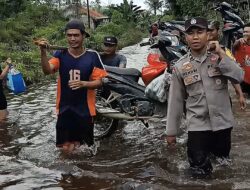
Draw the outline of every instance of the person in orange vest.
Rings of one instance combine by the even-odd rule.
[[[241,84],[242,90],[250,96],[250,23],[245,25],[243,34],[243,38],[236,40],[233,46],[234,51],[234,55],[236,59],[236,61],[240,63],[241,66],[245,71],[244,81]]]

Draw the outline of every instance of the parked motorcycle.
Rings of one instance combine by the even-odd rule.
[[[235,40],[241,37],[242,37],[243,33],[244,22],[240,17],[238,12],[234,9],[232,7],[229,3],[223,2],[212,8],[215,10],[221,13],[221,15],[223,19],[224,24],[222,30],[223,33],[222,44],[226,47],[230,49],[232,49],[232,46]]]
[[[185,39],[184,26],[185,21],[178,21],[174,20],[166,22],[161,21],[161,18],[157,21],[149,25],[149,42],[151,45],[155,43],[156,43],[158,36],[162,33],[160,32],[165,31],[171,33],[172,31],[176,31],[178,34],[179,39],[179,43],[183,45],[186,45]]]
[[[140,120],[148,128],[148,120],[152,118],[164,118],[167,113],[167,102],[161,102],[145,96],[145,86],[138,83],[139,79],[142,75],[140,71],[134,68],[121,68],[105,66],[106,71],[108,72],[108,76],[103,79],[103,91],[109,92],[107,97],[103,96],[100,92],[97,98],[97,103],[96,105],[97,113],[95,125],[95,138],[101,138],[106,137],[110,135],[114,132],[118,125],[118,121],[122,119],[129,120]],[[171,40],[165,36],[162,36],[157,43],[152,45],[151,48],[158,48],[166,61],[166,68],[170,69],[174,62],[182,56],[179,49],[175,49],[174,47],[171,47]],[[163,73],[159,73],[159,75]]]

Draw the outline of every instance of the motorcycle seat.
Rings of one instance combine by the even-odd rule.
[[[124,77],[128,78],[136,82],[138,82],[139,78],[141,77],[141,73],[138,69],[132,68],[120,68],[116,67],[108,66],[105,65],[105,67],[106,71],[112,73],[116,74],[121,75]]]

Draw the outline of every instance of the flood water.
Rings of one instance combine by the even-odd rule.
[[[186,154],[186,133],[178,138],[178,142],[176,148],[169,148],[164,140],[165,121],[150,121],[150,128],[145,128],[141,122],[127,121],[129,122],[121,122],[118,130],[110,137],[100,141],[96,141],[94,147],[90,149],[82,148],[72,154],[64,154],[55,147],[55,126],[56,122],[55,107],[56,84],[54,80],[48,80],[40,84],[29,87],[28,92],[19,96],[8,95],[8,99],[10,115],[8,122],[0,127],[0,189],[11,190],[37,190],[41,189],[60,190],[60,189],[71,190],[83,189],[90,190],[107,190],[111,189],[126,190],[196,190],[200,189],[211,190],[246,189],[250,189],[250,133],[249,104],[246,111],[240,111],[238,105],[237,100],[233,97],[233,106],[237,124],[232,133],[232,142],[231,161],[221,164],[218,162],[213,163],[214,169],[212,177],[208,179],[194,179],[188,175],[188,164]],[[125,48],[121,51],[128,59],[128,66],[140,69],[146,62],[146,58],[148,51],[147,47],[142,47],[137,45]],[[232,95],[236,94],[232,91]]]

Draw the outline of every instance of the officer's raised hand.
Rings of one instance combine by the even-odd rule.
[[[208,44],[208,49],[207,47],[208,51],[214,52],[212,53],[218,54],[221,59],[226,55],[225,51],[222,49],[218,41],[209,41]]]

